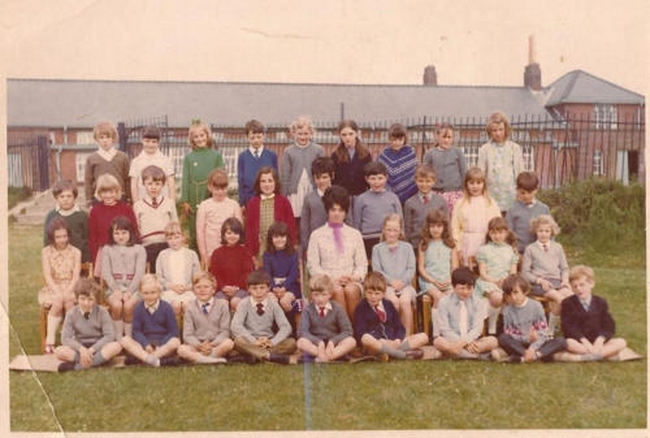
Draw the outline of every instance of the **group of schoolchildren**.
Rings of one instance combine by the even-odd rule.
[[[76,204],[77,188],[71,181],[60,181],[51,189],[58,205],[46,218],[42,263],[46,285],[39,294],[39,302],[48,309],[45,351],[62,359],[61,371],[99,366],[125,349],[128,361],[156,366],[181,362],[208,363],[232,361],[289,363],[297,357],[303,361],[330,362],[358,356],[419,359],[430,335],[414,330],[416,296],[422,296],[425,314],[431,311],[431,338],[436,356],[520,362],[551,360],[556,352],[579,361],[611,359],[626,347],[625,340],[614,337],[614,324],[605,300],[592,294],[595,273],[585,265],[569,269],[562,246],[553,239],[560,231],[547,206],[535,198],[539,183],[536,174],[524,171],[521,147],[509,139],[510,126],[504,114],[494,113],[485,127],[490,140],[479,149],[478,166],[468,168],[463,151],[453,146],[454,126],[444,123],[436,126],[437,143],[419,162],[402,124],[389,127],[389,144],[374,162],[354,120],[342,120],[337,131],[341,141],[330,157],[312,139],[314,129],[310,118],[298,117],[289,127],[294,143],[284,150],[280,173],[276,153],[264,146],[265,127],[254,119],[244,126],[250,146],[239,155],[237,172],[239,203],[228,196],[228,178],[220,152],[214,149],[209,128],[199,121],[188,128],[191,151],[184,159],[179,201],[176,197],[173,162],[159,150],[160,129],[150,125],[142,131],[142,152],[130,162],[124,153],[115,149],[116,129],[109,123],[99,123],[93,131],[99,149],[87,158],[85,185],[88,213]],[[308,299],[302,296],[300,267],[303,260],[309,276]],[[189,249],[176,208],[177,202],[190,232]],[[81,265],[89,261],[95,270],[80,279]],[[64,317],[60,347],[55,347],[56,331]],[[533,296],[550,302],[548,321],[542,305]],[[105,291],[102,295],[94,277],[101,279]],[[107,309],[98,302],[104,294]]]

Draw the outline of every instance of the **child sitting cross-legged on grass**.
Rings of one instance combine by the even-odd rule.
[[[126,336],[122,338],[121,343],[124,349],[138,360],[151,366],[158,367],[170,356],[175,353],[180,343],[177,322],[171,305],[161,299],[162,287],[155,274],[145,274],[140,283],[140,295],[143,300],[138,302],[135,308],[133,318],[132,336]]]
[[[381,361],[386,361],[391,357],[401,359],[421,359],[424,351],[418,348],[428,343],[428,336],[424,333],[419,333],[406,337],[406,331],[402,323],[398,312],[390,301],[384,298],[387,287],[386,278],[380,272],[369,272],[363,283],[365,297],[356,307],[354,317],[354,331],[358,342],[366,352],[377,355]]]
[[[97,304],[97,297],[99,293],[99,285],[91,279],[82,278],[75,283],[74,292],[78,304],[66,314],[61,336],[62,340],[62,346],[56,348],[54,352],[57,358],[63,361],[58,368],[59,372],[83,369],[101,365],[120,353],[122,349],[119,343],[115,342],[112,320],[107,310]]]
[[[565,339],[561,337],[554,337],[548,332],[546,319],[543,308],[539,302],[528,298],[531,288],[527,280],[520,273],[507,276],[502,287],[504,300],[509,304],[503,309],[504,325],[504,331],[498,338],[500,347],[511,356],[507,356],[499,349],[492,350],[492,358],[498,361],[509,360],[515,362],[547,361],[552,359],[553,354],[566,348],[567,344]]]
[[[433,321],[439,325],[440,335],[434,339],[433,345],[446,356],[465,359],[474,359],[485,358],[480,355],[498,347],[497,337],[492,336],[481,337],[484,323],[487,316],[487,303],[485,299],[474,295],[474,287],[476,280],[475,274],[468,267],[459,267],[452,272],[451,281],[454,289],[453,293],[443,298],[440,302],[438,308],[438,321]]]
[[[282,308],[278,302],[268,298],[270,287],[271,278],[264,270],[260,269],[250,273],[247,278],[247,285],[250,296],[240,301],[231,323],[231,329],[237,350],[252,361],[261,360],[285,364],[289,363],[289,355],[296,350],[296,340],[290,337],[292,329],[290,324],[286,317]]]
[[[221,363],[226,362],[224,356],[234,348],[234,344],[230,337],[230,314],[227,301],[214,298],[216,287],[216,281],[210,272],[199,271],[192,278],[193,289],[196,299],[189,302],[184,313],[183,328],[183,343],[178,349],[178,355],[182,358],[194,363]]]
[[[297,342],[297,347],[307,355],[315,357],[316,362],[328,362],[338,359],[351,351],[357,345],[353,335],[352,326],[343,307],[337,303],[330,300],[335,283],[326,275],[318,274],[310,279],[310,294],[311,302],[303,311],[298,334],[299,338]]]
[[[562,303],[561,318],[562,330],[567,340],[567,352],[580,355],[580,360],[591,361],[613,358],[626,347],[626,341],[622,338],[614,338],[615,328],[615,323],[608,309],[607,301],[603,298],[592,294],[592,290],[595,284],[593,270],[589,267],[580,265],[571,269],[569,279],[574,295],[568,297]]]

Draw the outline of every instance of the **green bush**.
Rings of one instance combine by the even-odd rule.
[[[554,217],[562,229],[560,240],[574,248],[578,248],[582,251],[607,255],[612,255],[628,252],[645,255],[645,187],[636,183],[626,187],[621,182],[604,179],[594,178],[588,180],[576,182],[557,189],[540,191],[539,199],[548,204]]]
[[[32,196],[32,192],[31,188],[27,187],[8,187],[8,209],[12,208],[19,203],[30,198]]]

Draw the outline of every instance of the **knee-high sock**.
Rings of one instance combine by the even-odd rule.
[[[495,308],[491,306],[488,306],[488,334],[496,334],[496,329],[498,316],[501,310],[500,308]]]
[[[55,345],[56,333],[59,325],[62,320],[62,316],[54,316],[48,313],[47,320],[46,345],[47,344]]]
[[[118,342],[123,338],[124,334],[124,324],[123,320],[119,319],[121,320],[113,320],[114,329],[115,333],[115,338]]]

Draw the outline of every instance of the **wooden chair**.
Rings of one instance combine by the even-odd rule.
[[[50,308],[43,305],[41,305],[39,311],[39,325],[41,345],[41,351],[44,351],[46,343],[47,323]],[[84,277],[88,278],[92,277],[93,273],[93,266],[91,262],[85,262],[81,264],[80,277]]]

